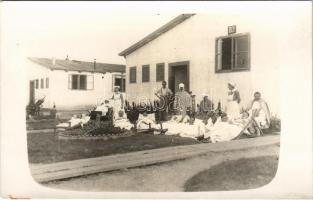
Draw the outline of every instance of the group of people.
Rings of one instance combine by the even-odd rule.
[[[249,104],[246,109],[240,109],[240,104],[241,100],[239,91],[234,83],[230,82],[228,84],[227,104],[225,108],[225,112],[229,120],[239,119],[243,113],[243,111],[254,119],[258,124],[261,128],[268,128],[270,124],[270,113],[269,108],[267,104],[261,97],[261,92],[255,92],[253,100]],[[192,107],[192,98],[189,92],[185,91],[184,83],[179,83],[179,92],[176,92],[173,104],[174,105],[173,110],[176,114],[182,115],[182,120],[188,113]],[[167,121],[168,114],[170,105],[170,100],[173,95],[172,91],[166,86],[166,81],[162,81],[162,87],[154,94],[160,99],[162,107],[161,112],[161,116],[162,121]],[[205,96],[198,107],[198,112],[201,113],[208,114],[213,108],[213,102],[210,101],[207,95],[202,95]]]
[[[178,85],[179,90],[174,94],[167,86],[166,81],[163,81],[160,89],[154,93],[158,97],[159,101],[157,112],[158,114],[158,120],[150,116],[155,115],[145,113],[141,114],[137,122],[139,128],[147,128],[153,126],[156,128],[161,126],[157,124],[164,124],[164,127],[171,129],[175,132],[179,130],[186,135],[189,135],[186,131],[191,132],[197,132],[189,136],[198,137],[201,131],[204,137],[209,137],[206,133],[209,133],[211,140],[215,141],[224,140],[228,140],[239,134],[240,130],[245,130],[248,132],[255,128],[260,129],[270,128],[270,113],[268,105],[261,97],[261,92],[255,92],[253,100],[250,103],[245,109],[240,109],[241,98],[240,93],[235,84],[230,82],[227,85],[228,89],[227,98],[227,103],[225,107],[224,112],[220,111],[215,119],[211,116],[210,122],[207,121],[213,110],[213,102],[210,101],[207,95],[204,95],[196,112],[204,114],[202,121],[191,114],[194,107],[195,101],[190,92],[186,92],[183,82]],[[112,117],[115,122],[122,122],[119,124],[126,124],[125,104],[122,93],[120,92],[118,87],[114,87],[114,92],[110,100],[107,100],[95,109],[104,115],[108,112],[109,108],[113,109]],[[180,128],[175,124],[185,124],[186,126]],[[127,127],[130,128],[132,123],[127,123]],[[170,111],[173,117],[169,118],[169,113]],[[192,131],[193,128],[198,130]]]

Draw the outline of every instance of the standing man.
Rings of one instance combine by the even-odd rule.
[[[160,121],[167,121],[168,119],[168,110],[169,100],[172,95],[173,95],[172,91],[168,88],[167,89],[167,85],[166,81],[162,81],[162,85],[161,89],[158,90],[155,94],[160,100],[160,108],[159,106],[160,112]]]
[[[175,94],[174,109],[175,109],[179,111],[178,113],[182,115],[182,121],[185,117],[188,109],[191,109],[192,104],[191,97],[189,93],[185,91],[183,82],[182,84],[181,82],[179,85],[179,91]]]

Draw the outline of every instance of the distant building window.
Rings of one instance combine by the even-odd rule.
[[[35,81],[35,88],[38,89],[39,87],[39,80],[37,78]]]
[[[250,34],[235,34],[237,35],[233,35],[224,37],[220,37],[216,39],[216,47],[215,64],[216,72],[237,71],[250,69]]]
[[[41,87],[39,88],[43,89],[44,87],[44,80],[45,79],[41,78],[41,85],[40,83]]]
[[[125,75],[114,75],[114,81],[113,90],[115,86],[119,86],[121,92],[125,92]]]
[[[46,88],[49,88],[49,78],[46,78]]]
[[[165,78],[165,67],[164,63],[160,63],[156,65],[156,81],[163,81]]]
[[[136,73],[136,67],[130,67],[129,74],[129,79],[130,83],[136,83],[136,75],[137,71]]]
[[[69,89],[76,90],[90,90],[94,89],[94,84],[93,75],[84,75],[72,74],[70,75],[69,76]]]
[[[143,65],[142,68],[142,82],[149,82],[150,80],[150,66],[148,65]]]

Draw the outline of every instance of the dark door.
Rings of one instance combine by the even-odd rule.
[[[34,81],[30,81],[30,86],[29,84],[30,89],[29,98],[29,102],[30,104],[34,104],[35,96],[35,82]]]
[[[175,94],[178,90],[179,84],[182,83],[185,85],[185,90],[188,91],[189,91],[189,62],[183,62],[177,64],[175,63],[169,64],[169,87]]]

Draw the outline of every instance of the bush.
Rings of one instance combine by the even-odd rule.
[[[270,127],[268,128],[272,131],[279,132],[281,131],[281,120],[275,116],[274,115],[271,119]]]

